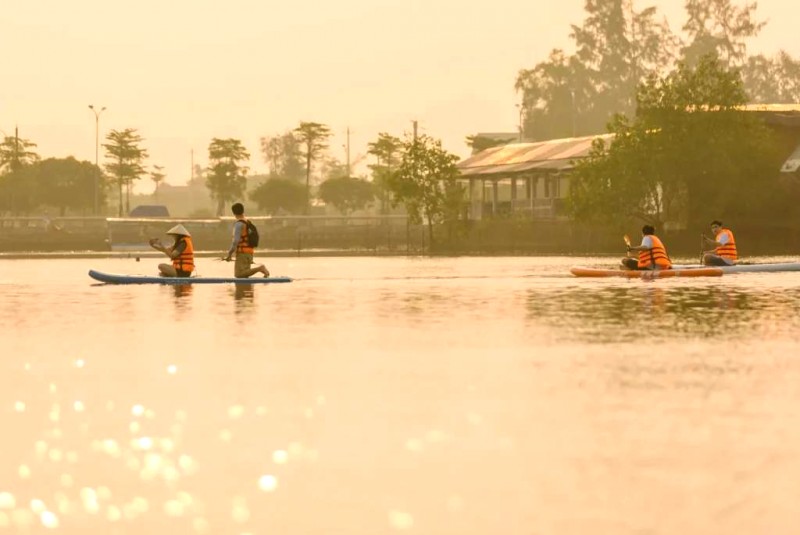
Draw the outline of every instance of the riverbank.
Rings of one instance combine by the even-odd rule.
[[[256,255],[264,257],[337,256],[595,256],[624,254],[623,234],[627,233],[637,243],[640,236],[635,224],[613,228],[582,225],[560,220],[514,220],[461,221],[434,227],[434,242],[432,246],[427,226],[410,224],[407,219],[398,217],[332,218],[308,217],[252,218],[260,230],[261,246]],[[16,218],[0,224],[0,258],[108,258],[161,257],[147,243],[151,237],[161,236],[173,225],[181,223],[191,232],[200,257],[220,256],[229,246],[232,220],[220,219],[207,220],[80,218],[58,220],[49,228],[43,227],[42,218]],[[751,225],[733,228],[741,256],[792,256],[800,254],[800,230],[790,225]],[[706,244],[701,243],[701,235],[706,229],[658,232],[672,257],[699,257]]]

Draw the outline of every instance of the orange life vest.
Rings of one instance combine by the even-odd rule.
[[[638,261],[638,268],[653,268],[653,262],[658,269],[669,269],[672,265],[665,248],[659,238],[654,235],[650,235],[654,246],[651,249],[639,252]]]
[[[190,272],[194,271],[194,254],[192,238],[188,236],[181,236],[179,240],[175,245],[179,244],[180,240],[184,241],[186,245],[182,253],[177,257],[172,260],[172,264],[175,269],[186,272]]]
[[[728,237],[728,242],[722,246],[716,247],[715,252],[718,256],[735,261],[738,259],[738,255],[733,234],[732,231],[726,228],[721,228],[715,238],[718,242],[721,234],[726,234]]]
[[[236,249],[237,253],[246,253],[253,254],[255,249],[248,244],[248,236],[249,230],[245,219],[240,220],[241,221],[242,222],[241,235],[239,242]]]

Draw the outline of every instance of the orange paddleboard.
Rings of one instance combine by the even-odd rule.
[[[611,269],[580,267],[574,267],[570,270],[573,275],[580,277],[613,277],[617,276],[631,278],[641,278],[646,279],[676,277],[690,277],[719,276],[723,276],[723,270],[717,267],[685,269],[653,270],[633,270]]]

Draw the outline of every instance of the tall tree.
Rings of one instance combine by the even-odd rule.
[[[189,182],[190,185],[199,184],[204,184],[206,177],[206,169],[202,165],[198,164],[194,164],[192,171],[192,176]]]
[[[380,132],[376,141],[368,143],[368,154],[375,156],[377,162],[368,166],[372,170],[373,182],[377,189],[378,196],[381,204],[381,214],[384,215],[388,212],[389,198],[390,192],[388,188],[388,179],[397,167],[402,156],[403,144],[402,139],[384,132]]]
[[[724,65],[730,66],[743,65],[746,61],[747,54],[745,40],[757,35],[766,23],[755,21],[757,2],[747,3],[740,7],[733,5],[731,0],[684,0],[687,19],[682,28],[688,38],[681,50],[682,60],[690,66],[699,62],[700,58],[708,54],[716,54]]]
[[[306,195],[304,186],[300,182],[286,178],[276,177],[267,180],[262,183],[251,192],[250,199],[254,201],[260,209],[271,215],[292,214],[300,214],[304,212],[306,205]]]
[[[460,173],[456,165],[459,158],[443,149],[440,141],[425,135],[417,137],[407,137],[403,145],[403,158],[397,169],[390,177],[388,185],[393,194],[395,202],[401,202],[405,205],[411,221],[418,224],[427,221],[430,243],[434,240],[433,228],[434,224],[442,222],[448,212],[449,200],[449,193],[458,189],[456,181]]]
[[[342,176],[326,179],[320,186],[319,191],[319,197],[325,202],[333,206],[346,216],[357,210],[361,210],[374,200],[375,196],[375,189],[372,183],[361,178]]]
[[[532,69],[520,71],[515,86],[522,98],[523,133],[530,139],[548,139],[601,132],[614,113],[633,113],[636,84],[649,72],[669,65],[674,55],[677,42],[663,17],[659,18],[657,10],[651,7],[636,12],[632,0],[585,0],[586,18],[581,26],[573,25],[571,35],[576,51],[572,56],[558,49],[552,51],[548,60],[538,64]]]
[[[113,130],[106,135],[107,143],[102,145],[106,152],[106,158],[111,161],[104,166],[109,175],[114,178],[118,186],[119,202],[119,217],[123,216],[123,187],[125,187],[125,213],[130,212],[130,190],[134,180],[140,179],[146,172],[143,164],[148,155],[147,151],[139,146],[143,140],[136,130],[129,128],[121,131]]]
[[[614,140],[609,145],[598,139],[589,158],[578,164],[569,191],[570,212],[575,219],[593,221],[617,221],[622,218],[643,220],[657,225],[667,221],[698,225],[712,214],[723,219],[744,217],[764,208],[769,181],[777,180],[777,162],[768,130],[752,115],[736,109],[747,101],[738,71],[728,69],[712,55],[702,57],[695,67],[680,63],[674,71],[665,77],[653,76],[639,88],[637,115],[633,121],[619,115],[609,128]]]
[[[5,136],[0,144],[0,173],[12,172],[20,170],[24,166],[32,164],[40,160],[39,155],[33,150],[37,145],[29,140],[16,136]]]
[[[41,204],[57,207],[61,216],[65,215],[68,209],[86,213],[94,208],[94,182],[99,170],[94,164],[87,161],[79,161],[72,157],[66,158],[48,158],[31,166],[31,170],[35,175],[35,179],[37,183],[38,198]],[[99,191],[101,205],[105,204],[104,191]]]
[[[39,161],[39,156],[33,149],[37,145],[26,139],[19,137],[15,131],[15,136],[5,136],[0,144],[0,210],[7,210],[14,214],[26,213],[35,207],[37,187],[32,174],[24,171]]]
[[[269,175],[272,177],[281,177],[296,180],[303,180],[304,174],[303,155],[297,139],[291,131],[276,136],[268,137],[261,137],[261,150],[265,161],[269,167]]]
[[[313,162],[328,148],[328,140],[331,135],[329,127],[320,123],[310,122],[301,122],[299,126],[293,131],[298,141],[302,146],[306,165],[306,213],[308,213],[310,208],[310,179]]]
[[[164,166],[154,165],[150,173],[150,179],[154,182],[155,186],[154,191],[154,196],[157,196],[160,183],[163,182],[166,176],[163,172]]]
[[[217,201],[217,216],[222,215],[227,202],[243,197],[246,187],[246,176],[249,168],[242,163],[249,161],[250,156],[240,140],[231,138],[223,139],[213,138],[209,146],[209,166],[206,178],[206,183],[213,199]]]
[[[800,61],[794,59],[786,51],[780,51],[775,57],[771,58],[759,55],[749,57],[746,64],[742,68],[742,74],[744,85],[749,97],[750,102],[775,104],[782,103],[795,103],[800,102]]]

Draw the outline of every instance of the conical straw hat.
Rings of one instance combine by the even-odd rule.
[[[178,224],[167,231],[166,234],[175,235],[192,236],[182,224]]]

